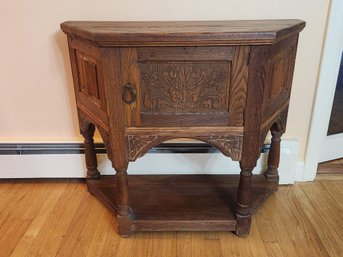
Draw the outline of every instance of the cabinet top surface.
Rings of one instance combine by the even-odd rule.
[[[301,20],[237,20],[233,21],[146,21],[142,22],[126,21],[68,21],[61,24],[61,29],[70,36],[80,38],[91,41],[103,46],[113,46],[120,45],[124,46],[145,45],[222,45],[230,44],[237,45],[250,44],[248,45],[264,44],[272,44],[285,37],[291,34],[300,32],[305,27],[305,22]]]

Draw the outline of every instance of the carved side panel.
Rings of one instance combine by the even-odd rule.
[[[290,48],[283,52],[281,56],[272,62],[272,72],[271,87],[269,93],[269,99],[273,99],[279,95],[280,94],[286,94],[290,89],[290,84],[287,76],[290,72],[291,64],[290,56],[293,51],[294,51],[292,46],[291,48]]]
[[[229,77],[230,73],[230,63],[222,61],[213,63],[207,62],[193,62],[181,63],[175,62],[143,63],[139,63],[140,76],[141,80],[142,105],[141,108],[142,112],[163,113],[197,113],[202,112],[206,113],[213,112],[227,112],[228,108]]]
[[[98,77],[96,61],[92,58],[86,55],[81,52],[77,51],[76,54],[79,82],[79,91],[86,95],[86,96],[94,98],[99,101],[100,101],[100,96],[98,84]]]
[[[266,116],[270,116],[271,113],[279,108],[284,102],[288,100],[291,92],[291,87],[292,83],[295,60],[297,42],[297,38],[296,36],[280,42],[274,46],[269,49],[269,56],[270,54],[268,65],[268,75],[265,93],[264,94],[264,109],[267,110]]]

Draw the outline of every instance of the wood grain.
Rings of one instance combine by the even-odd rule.
[[[238,21],[191,21],[149,22],[113,22],[73,21],[65,22],[61,24],[61,28],[64,32],[73,37],[76,36],[95,42],[99,45],[107,46],[165,45],[172,46],[183,45],[194,45],[195,40],[200,45],[225,45],[229,44],[233,45],[242,44],[269,44],[274,43],[291,33],[297,33],[301,31],[305,25],[305,22],[300,20],[244,20]]]
[[[229,126],[244,126],[244,114],[246,102],[246,97],[248,84],[249,68],[248,64],[250,56],[250,47],[246,46],[236,47],[235,50],[234,59],[232,62],[232,74],[230,90],[229,95]]]

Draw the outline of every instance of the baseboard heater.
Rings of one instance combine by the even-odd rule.
[[[84,147],[83,143],[4,143],[0,145],[0,179],[9,178],[81,178],[85,177]],[[208,174],[239,174],[240,170],[239,163],[228,158],[222,154],[214,147],[205,143],[192,142],[188,143],[174,142],[171,143],[167,142],[154,147],[146,154],[135,162],[129,163],[128,173],[133,175],[146,174]],[[294,183],[298,169],[297,160],[299,145],[299,141],[292,139],[287,139],[282,141],[281,146],[280,165],[279,169],[280,179],[280,183],[285,184]],[[104,144],[96,142],[95,147],[98,154],[98,168],[102,175],[114,175],[115,172],[106,154]],[[265,144],[262,149],[262,153],[254,170],[254,174],[259,174],[266,169],[266,162],[268,154],[269,144]]]

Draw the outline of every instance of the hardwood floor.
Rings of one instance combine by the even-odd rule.
[[[321,163],[319,163],[317,171],[317,174],[343,174],[343,158],[339,159]]]
[[[108,210],[87,192],[86,185],[80,181],[70,180],[35,181],[0,181],[0,256],[82,256],[155,257],[169,256],[174,257],[220,257],[232,256],[255,257],[296,257],[309,256],[314,257],[343,256],[343,180],[326,180],[322,175],[320,180],[310,183],[301,183],[290,186],[283,186],[263,204],[253,216],[252,226],[250,235],[245,238],[240,238],[229,232],[176,232],[155,232],[137,233],[126,239],[119,237],[115,232],[115,219]]]

